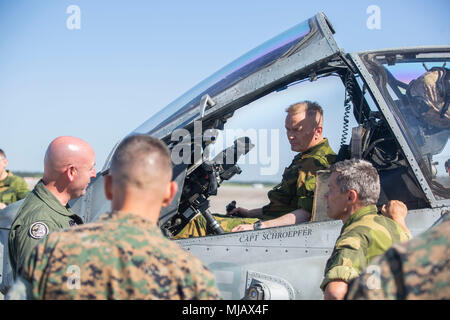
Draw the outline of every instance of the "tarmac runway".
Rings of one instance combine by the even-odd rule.
[[[210,197],[210,212],[215,213],[226,214],[226,207],[231,201],[235,200],[238,206],[248,209],[260,208],[268,203],[267,192],[273,187],[265,187],[261,184],[249,185],[222,184],[218,190],[218,195]],[[25,180],[28,184],[29,190],[32,190],[40,178],[36,178],[26,177]]]
[[[248,209],[260,208],[268,203],[267,193],[272,187],[264,187],[261,185],[254,185],[256,186],[248,185],[243,186],[229,185],[224,184],[219,187],[217,196],[212,196],[209,198],[210,202],[210,209],[211,213],[215,213],[226,214],[226,207],[231,201],[236,200],[236,207],[242,207]]]

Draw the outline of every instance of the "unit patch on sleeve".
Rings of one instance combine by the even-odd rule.
[[[36,239],[40,239],[44,237],[49,233],[49,229],[47,225],[45,223],[41,222],[35,222],[30,226],[29,233],[32,238]]]

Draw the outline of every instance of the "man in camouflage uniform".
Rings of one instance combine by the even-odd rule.
[[[50,232],[60,230],[83,223],[82,219],[71,210],[68,204],[69,200],[77,198],[84,194],[91,178],[95,176],[95,154],[90,145],[82,139],[66,136],[62,136],[53,140],[47,149],[44,161],[44,173],[43,177],[26,197],[17,214],[12,224],[8,240],[10,260],[14,276],[15,277],[19,268],[23,264],[35,245]]]
[[[268,192],[269,204],[264,207],[250,210],[240,207],[233,210],[228,214],[241,216],[245,218],[216,218],[225,231],[242,231],[302,223],[310,219],[312,210],[315,186],[315,171],[327,169],[336,161],[336,155],[330,147],[327,139],[322,137],[323,125],[323,110],[316,102],[304,101],[292,105],[286,109],[287,115],[285,123],[288,139],[291,145],[291,149],[299,154],[295,156],[290,166],[285,169],[281,183]],[[184,238],[191,235],[200,236],[206,235],[206,222],[203,216],[198,216],[181,231],[177,238]]]
[[[111,202],[112,210],[106,214],[97,222],[84,225],[51,234],[35,248],[27,263],[22,270],[20,280],[11,291],[10,298],[20,298],[25,288],[28,290],[28,296],[34,299],[216,299],[220,298],[213,274],[203,266],[200,260],[184,250],[175,243],[164,237],[157,225],[161,208],[169,205],[177,190],[177,184],[172,180],[172,168],[169,151],[162,142],[147,135],[137,135],[126,138],[119,146],[112,159],[110,173],[104,177],[105,196]]]
[[[383,216],[378,214],[376,205],[380,192],[380,183],[377,171],[368,161],[353,159],[339,162],[331,167],[331,175],[329,181],[329,190],[325,195],[327,203],[327,215],[333,219],[339,219],[344,223],[331,256],[327,262],[321,287],[324,292],[324,299],[343,299],[347,291],[349,281],[359,275],[362,270],[366,268],[372,258],[381,254],[395,243],[408,240],[410,236],[399,224],[386,216],[398,216],[391,212],[384,212]],[[384,211],[398,208],[391,203],[384,207]]]
[[[382,255],[374,259],[368,268],[362,272],[360,277],[351,281],[346,299],[429,299],[450,299],[450,214],[446,213],[442,222],[414,239],[404,243],[395,244]]]
[[[0,150],[0,210],[4,209],[4,208],[12,203],[24,198],[28,192],[28,187],[25,181],[20,177],[13,175],[9,170],[5,170],[8,164],[8,161],[4,152],[1,148]]]

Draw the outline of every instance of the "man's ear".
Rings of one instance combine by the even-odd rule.
[[[320,137],[322,135],[323,131],[323,127],[320,125],[316,127],[315,130],[315,135],[316,137]]]
[[[169,185],[165,196],[162,202],[162,207],[167,207],[172,201],[177,192],[178,188],[178,186],[176,182],[175,181],[171,181]]]
[[[77,170],[74,165],[70,165],[67,167],[66,174],[66,175],[69,181],[72,182],[74,179],[77,172]]]
[[[112,177],[109,175],[105,175],[104,178],[104,188],[105,196],[107,200],[112,200]]]
[[[352,189],[348,193],[348,200],[349,204],[355,204],[358,200],[359,202],[359,198],[358,195],[356,191]]]

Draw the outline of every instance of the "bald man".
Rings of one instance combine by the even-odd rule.
[[[165,145],[157,139],[147,135],[134,135],[123,140],[118,147],[112,159],[109,174],[104,177],[105,196],[111,201],[111,211],[102,216],[98,222],[87,224],[59,232],[52,233],[42,242],[36,246],[12,289],[9,298],[23,298],[23,288],[28,288],[28,298],[37,299],[169,299],[219,299],[220,295],[215,283],[213,274],[203,266],[200,260],[184,250],[175,243],[164,237],[157,224],[161,208],[169,205],[177,191],[177,184],[172,179],[172,168],[169,151]]]
[[[9,235],[9,253],[14,277],[39,240],[45,237],[51,232],[68,228],[83,223],[82,219],[70,209],[68,202],[83,195],[91,179],[96,176],[95,167],[95,153],[91,146],[85,141],[76,137],[62,136],[53,140],[48,147],[44,158],[44,175],[32,191],[27,195],[16,216]]]

